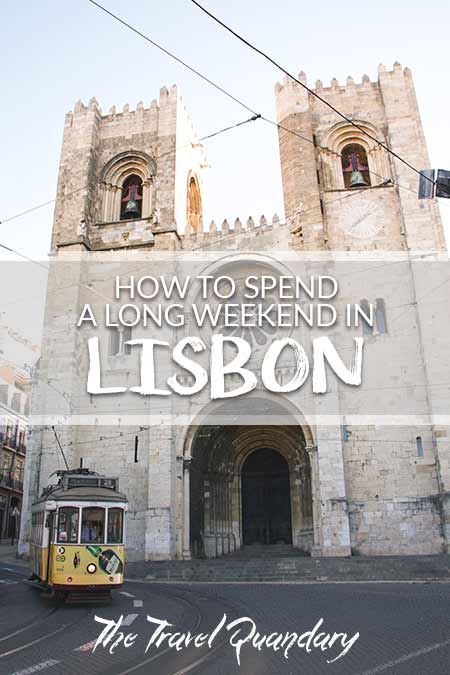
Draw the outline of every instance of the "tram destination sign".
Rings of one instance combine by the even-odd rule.
[[[64,481],[66,489],[76,487],[93,487],[106,488],[116,490],[118,490],[118,480],[119,479],[99,476],[74,475],[70,476],[66,476]]]

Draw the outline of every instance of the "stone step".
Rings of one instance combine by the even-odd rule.
[[[225,556],[228,559],[256,559],[261,558],[265,559],[270,558],[300,556],[306,556],[307,554],[303,551],[290,545],[285,544],[265,545],[255,544],[253,545],[245,546],[241,549]]]
[[[449,557],[445,555],[400,557],[394,556],[338,558],[313,558],[293,555],[289,557],[243,559],[227,556],[212,560],[136,562],[127,563],[126,577],[160,581],[273,581],[370,581],[449,580]]]

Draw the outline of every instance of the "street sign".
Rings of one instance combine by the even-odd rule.
[[[440,169],[437,171],[436,190],[436,197],[450,198],[450,171]]]
[[[450,199],[450,171],[446,170],[438,169],[436,173],[435,169],[420,170],[418,194],[418,199],[431,199],[435,197],[440,197]]]

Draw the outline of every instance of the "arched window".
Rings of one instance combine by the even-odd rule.
[[[139,218],[150,218],[154,211],[154,185],[157,169],[155,161],[148,155],[139,151],[131,150],[119,154],[110,159],[103,168],[101,174],[102,206],[102,222],[106,223]],[[129,204],[134,192],[134,203]]]
[[[352,143],[345,146],[341,153],[341,161],[345,188],[370,186],[371,183],[367,155],[365,149],[360,144]]]
[[[142,217],[143,183],[142,180],[139,176],[132,174],[127,177],[122,186],[120,220],[126,220],[140,218]]]
[[[359,304],[361,309],[363,313],[361,316],[362,330],[364,336],[371,336],[373,333],[373,321],[371,308],[369,303],[367,299],[362,299]],[[372,321],[370,320],[372,317]]]
[[[380,334],[384,334],[387,333],[386,311],[384,299],[377,297],[375,307],[375,320],[377,332]]]
[[[380,129],[363,119],[353,119],[354,124],[344,121],[336,123],[317,138],[321,162],[321,169],[322,185],[325,190],[348,189],[352,181],[352,174],[355,170],[361,174],[362,186],[367,185],[373,186],[382,183],[391,177],[391,169],[387,152],[381,147],[389,142]]]
[[[422,459],[424,457],[424,453],[422,437],[421,436],[417,436],[416,439],[416,444],[417,456]]]
[[[187,231],[190,233],[197,233],[200,229],[203,217],[202,212],[202,204],[200,191],[197,178],[193,175],[190,175],[188,181],[187,208]]]

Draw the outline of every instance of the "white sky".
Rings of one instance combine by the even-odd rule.
[[[79,97],[86,102],[95,94],[105,112],[114,104],[120,109],[127,102],[133,109],[140,99],[147,105],[157,96],[161,86],[177,83],[201,136],[248,117],[248,113],[84,0],[48,0],[22,5],[12,0],[3,0],[0,12],[0,42],[2,46],[1,107],[0,220],[54,197],[64,116]],[[295,73],[304,70],[312,87],[318,78],[326,84],[335,76],[342,84],[349,74],[358,82],[365,72],[376,80],[379,61],[391,68],[395,59],[412,69],[433,167],[450,169],[448,58],[448,28],[450,21],[450,3],[443,0],[403,0],[356,3],[279,1],[255,0],[204,0],[208,7]],[[276,69],[220,29],[187,0],[173,0],[163,3],[152,0],[136,0],[132,3],[104,0],[105,5],[257,110],[275,120],[274,85],[282,76]],[[226,219],[268,216],[283,212],[276,129],[260,121],[223,135],[207,143],[207,156],[211,166],[209,181],[209,216],[219,223]],[[35,258],[46,258],[49,247],[53,210],[51,206],[0,226],[0,242]],[[439,200],[448,238],[450,234],[450,200]],[[14,303],[15,282],[0,284],[0,295],[7,293],[10,305]],[[16,292],[19,299],[26,291],[22,288]]]

